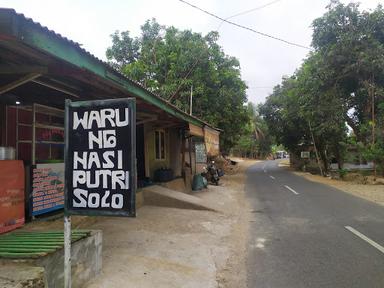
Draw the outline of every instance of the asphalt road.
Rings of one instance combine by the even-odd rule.
[[[318,287],[347,288],[384,288],[384,207],[348,194],[328,186],[308,181],[278,166],[278,161],[265,161],[249,168],[246,188],[248,197],[252,208],[251,233],[251,238],[248,245],[247,272],[247,281],[248,287],[263,288],[314,288]]]

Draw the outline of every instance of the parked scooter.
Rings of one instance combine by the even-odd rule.
[[[219,172],[214,163],[214,161],[211,161],[205,169],[205,170],[202,174],[203,178],[204,177],[213,184],[218,185],[220,179],[219,175],[218,171]]]

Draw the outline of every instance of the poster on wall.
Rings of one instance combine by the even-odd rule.
[[[65,168],[64,163],[47,163],[45,164],[37,164],[32,167],[32,182],[31,215],[34,216],[43,214],[64,208],[64,172]]]
[[[71,102],[66,100],[65,144],[66,181],[65,200],[65,210],[68,215],[76,214],[81,215],[130,216],[135,216],[136,170],[135,164],[136,154],[136,134],[135,99],[123,99]]]
[[[22,161],[14,160],[1,160],[0,165],[0,234],[13,230],[23,225],[25,221],[24,206],[24,193],[25,187],[24,166]]]
[[[201,142],[197,142],[199,143],[195,143],[195,147],[196,161],[198,163],[207,163],[207,157],[205,143]]]

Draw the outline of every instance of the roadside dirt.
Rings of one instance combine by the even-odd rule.
[[[149,206],[141,207],[137,219],[106,219],[90,226],[94,229],[102,229],[104,237],[103,268],[102,275],[89,283],[87,288],[116,287],[159,287],[228,288],[246,288],[246,245],[248,238],[249,209],[245,200],[245,169],[256,161],[240,161],[232,175],[227,175],[221,179],[219,186],[210,185],[209,188],[192,194],[215,206],[219,212],[190,210]]]
[[[318,175],[313,175],[309,173],[299,172],[294,171],[295,174],[304,177],[309,180],[315,182],[322,183],[336,188],[340,190],[362,198],[376,203],[384,206],[384,185],[380,184],[359,184],[352,181],[347,181],[332,179],[327,177],[323,177]],[[377,183],[382,183],[383,179],[378,179]]]
[[[346,180],[334,179],[330,177],[323,177],[319,175],[314,175],[310,173],[306,172],[302,172],[296,171],[289,167],[289,160],[284,160],[279,163],[279,167],[284,167],[290,170],[295,174],[303,177],[311,181],[320,183],[331,186],[344,192],[349,193],[353,195],[376,203],[384,206],[384,178],[377,177],[375,182],[373,181],[371,176],[367,177],[364,177],[358,174],[349,173],[346,178]]]
[[[150,206],[144,206],[138,210],[138,216],[134,218],[90,217],[72,217],[72,229],[95,229],[103,231],[103,265],[101,274],[87,284],[85,288],[123,288],[127,287],[140,288],[178,288],[182,287],[191,288],[234,288],[246,288],[246,246],[248,239],[250,212],[245,196],[245,170],[257,161],[236,159],[239,163],[231,168],[220,181],[220,186],[209,185],[209,188],[191,194],[216,207],[218,212]],[[22,229],[35,230],[53,230],[62,229],[63,225],[62,217],[49,221],[36,221],[27,225]]]
[[[246,253],[248,237],[249,233],[250,209],[249,203],[246,201],[245,194],[246,169],[258,161],[254,160],[232,159],[238,161],[238,163],[222,180],[221,187],[224,193],[231,195],[230,202],[228,203],[229,207],[228,213],[232,219],[232,226],[227,245],[229,245],[229,257],[227,258],[225,266],[218,271],[217,276],[218,287],[223,288],[247,288],[246,279],[247,275],[246,262]]]
[[[235,159],[240,162],[221,178],[219,186],[209,185],[210,188],[191,194],[218,208],[218,212],[193,210],[151,206],[144,206],[138,210],[138,218],[88,217],[72,217],[72,228],[77,229],[95,229],[103,231],[103,264],[101,275],[89,282],[85,288],[114,288],[131,287],[144,288],[148,287],[167,288],[177,287],[206,288],[246,288],[246,247],[248,239],[250,212],[245,196],[245,170],[258,161]],[[50,221],[37,221],[26,225],[23,229],[32,230],[51,230],[62,229],[63,225],[62,218]]]

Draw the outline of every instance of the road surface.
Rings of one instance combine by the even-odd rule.
[[[375,204],[340,191],[331,187],[309,181],[278,166],[279,161],[267,161],[256,164],[248,169],[246,187],[247,197],[250,202],[252,215],[250,237],[248,245],[247,272],[247,283],[249,288],[314,288],[318,287],[347,288],[359,287],[384,288],[384,207]]]

